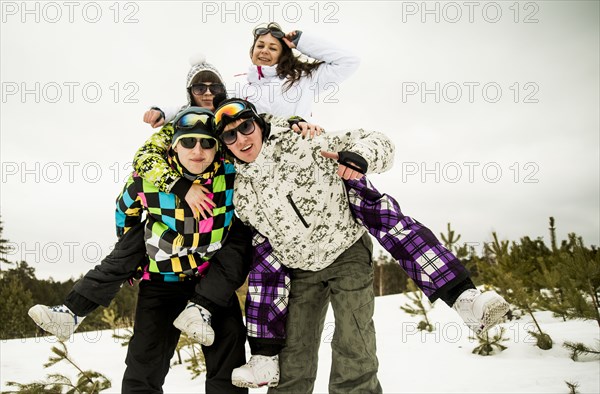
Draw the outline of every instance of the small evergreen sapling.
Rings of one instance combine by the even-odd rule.
[[[431,332],[435,329],[430,322],[427,314],[431,309],[431,304],[428,299],[423,298],[423,294],[413,281],[409,280],[407,284],[407,297],[411,300],[412,304],[399,307],[412,316],[420,316],[425,319],[419,322],[417,328],[422,331],[425,330]]]
[[[492,355],[503,351],[508,348],[500,343],[510,340],[504,337],[505,331],[504,327],[500,327],[500,329],[495,333],[493,337],[490,337],[490,331],[485,332],[483,335],[478,335],[477,338],[479,341],[479,346],[473,349],[472,353],[484,356]]]
[[[474,254],[475,256],[474,248],[466,244],[466,243],[461,246],[460,247],[458,243],[461,237],[461,234],[456,234],[454,230],[451,228],[451,224],[447,222],[447,234],[439,233],[445,247],[449,250],[453,252],[458,259],[462,262],[472,275],[476,272],[476,267],[472,264],[471,260]]]
[[[113,338],[121,341],[121,346],[128,346],[131,339],[133,335],[133,331],[131,327],[133,326],[133,322],[126,317],[118,318],[117,317],[115,310],[109,307],[102,310],[102,321],[108,324],[113,331]]]
[[[579,383],[575,382],[573,382],[565,381],[566,385],[567,385],[569,390],[569,394],[579,394],[579,391],[577,390],[579,386]]]
[[[587,356],[591,356],[591,358],[596,359],[600,358],[600,340],[598,345],[594,348],[589,347],[583,343],[579,342],[576,343],[567,341],[562,346],[569,350],[570,350],[571,356],[570,356],[573,361],[579,361],[582,355]]]
[[[180,365],[184,363],[187,363],[186,369],[190,371],[193,380],[206,371],[205,359],[200,344],[195,340],[191,338],[184,333],[182,333],[176,348],[176,352],[178,359],[173,365]],[[190,357],[182,359],[182,350]]]
[[[553,344],[549,335],[544,333],[533,312],[538,310],[541,296],[538,285],[539,281],[539,266],[540,256],[550,253],[539,241],[533,241],[526,237],[521,240],[521,244],[513,243],[510,249],[508,241],[499,241],[496,233],[493,233],[493,243],[486,245],[484,249],[486,259],[479,261],[480,271],[485,282],[492,284],[507,301],[528,313],[531,317],[538,331],[529,331],[537,340],[536,345],[541,349],[546,350],[551,349]]]
[[[20,383],[11,381],[6,383],[9,386],[18,388],[18,393],[38,394],[47,393],[63,393],[66,388],[66,394],[97,394],[106,389],[111,388],[111,382],[107,377],[100,373],[95,371],[89,370],[84,371],[69,357],[65,342],[59,342],[61,348],[53,347],[51,350],[55,356],[50,356],[49,361],[44,365],[45,369],[62,361],[65,361],[71,365],[78,371],[77,379],[76,383],[66,376],[61,374],[48,374],[46,382]]]

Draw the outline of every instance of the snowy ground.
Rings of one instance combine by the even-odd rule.
[[[535,314],[543,328],[554,340],[554,348],[545,352],[535,346],[534,339],[526,331],[534,327],[530,318],[504,323],[510,341],[504,343],[509,349],[493,356],[483,357],[471,353],[478,343],[470,338],[467,328],[461,324],[457,315],[443,303],[437,302],[429,317],[436,328],[432,333],[420,333],[416,328],[419,319],[409,316],[399,309],[408,300],[402,295],[377,297],[375,317],[380,365],[379,377],[385,393],[569,393],[565,380],[579,384],[578,393],[600,393],[600,361],[591,359],[578,362],[571,361],[567,350],[562,347],[563,341],[582,342],[594,346],[600,337],[600,332],[597,323],[589,321],[561,321],[548,312]],[[63,363],[48,369],[42,368],[50,354],[50,349],[56,342],[54,336],[5,341],[0,342],[1,363],[0,376],[1,390],[7,390],[6,381],[30,382],[44,378],[47,373],[59,372],[75,377],[74,369]],[[120,382],[124,368],[125,348],[112,338],[112,331],[77,333],[67,345],[71,355],[82,368],[99,371],[111,379],[113,387],[105,393],[120,393]],[[164,388],[166,393],[204,393],[204,377],[192,380],[185,366],[177,365],[169,373]],[[333,331],[333,318],[330,310],[326,323],[320,353],[320,364],[315,393],[326,393],[331,354],[329,345]],[[261,394],[267,389],[250,390]]]

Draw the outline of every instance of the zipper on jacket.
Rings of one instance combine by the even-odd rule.
[[[306,222],[301,213],[295,204],[291,196],[291,194],[289,194],[288,193],[287,198],[293,209],[297,215],[300,220],[306,228],[309,228],[309,224]]]

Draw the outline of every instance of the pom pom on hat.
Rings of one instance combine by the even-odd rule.
[[[206,56],[202,53],[196,53],[191,56],[190,55],[189,62],[191,66],[193,66],[199,64],[206,63]]]
[[[189,59],[190,65],[191,63],[191,68],[188,73],[186,81],[186,87],[189,88],[190,87],[195,76],[199,73],[203,71],[209,71],[215,74],[219,79],[223,83],[224,83],[223,79],[221,75],[214,65],[207,62],[205,55],[201,53],[193,54]]]

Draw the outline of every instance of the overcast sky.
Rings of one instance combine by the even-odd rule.
[[[128,175],[133,154],[153,130],[141,121],[144,110],[154,104],[184,104],[188,57],[203,51],[232,87],[235,74],[247,71],[253,27],[262,22],[277,21],[285,28],[315,32],[354,49],[362,60],[361,67],[350,79],[315,98],[314,117],[327,131],[361,127],[385,132],[396,144],[395,167],[387,173],[371,177],[377,188],[396,197],[404,211],[439,234],[449,224],[480,252],[495,230],[501,239],[516,240],[524,236],[548,238],[548,217],[555,216],[559,239],[574,231],[588,244],[600,245],[599,150],[599,5],[598,1],[460,2],[195,2],[2,2],[0,69],[2,95],[0,119],[2,176],[0,212],[4,227],[3,237],[15,243],[9,260],[27,260],[40,277],[75,278],[94,266],[115,242],[114,202]]]

